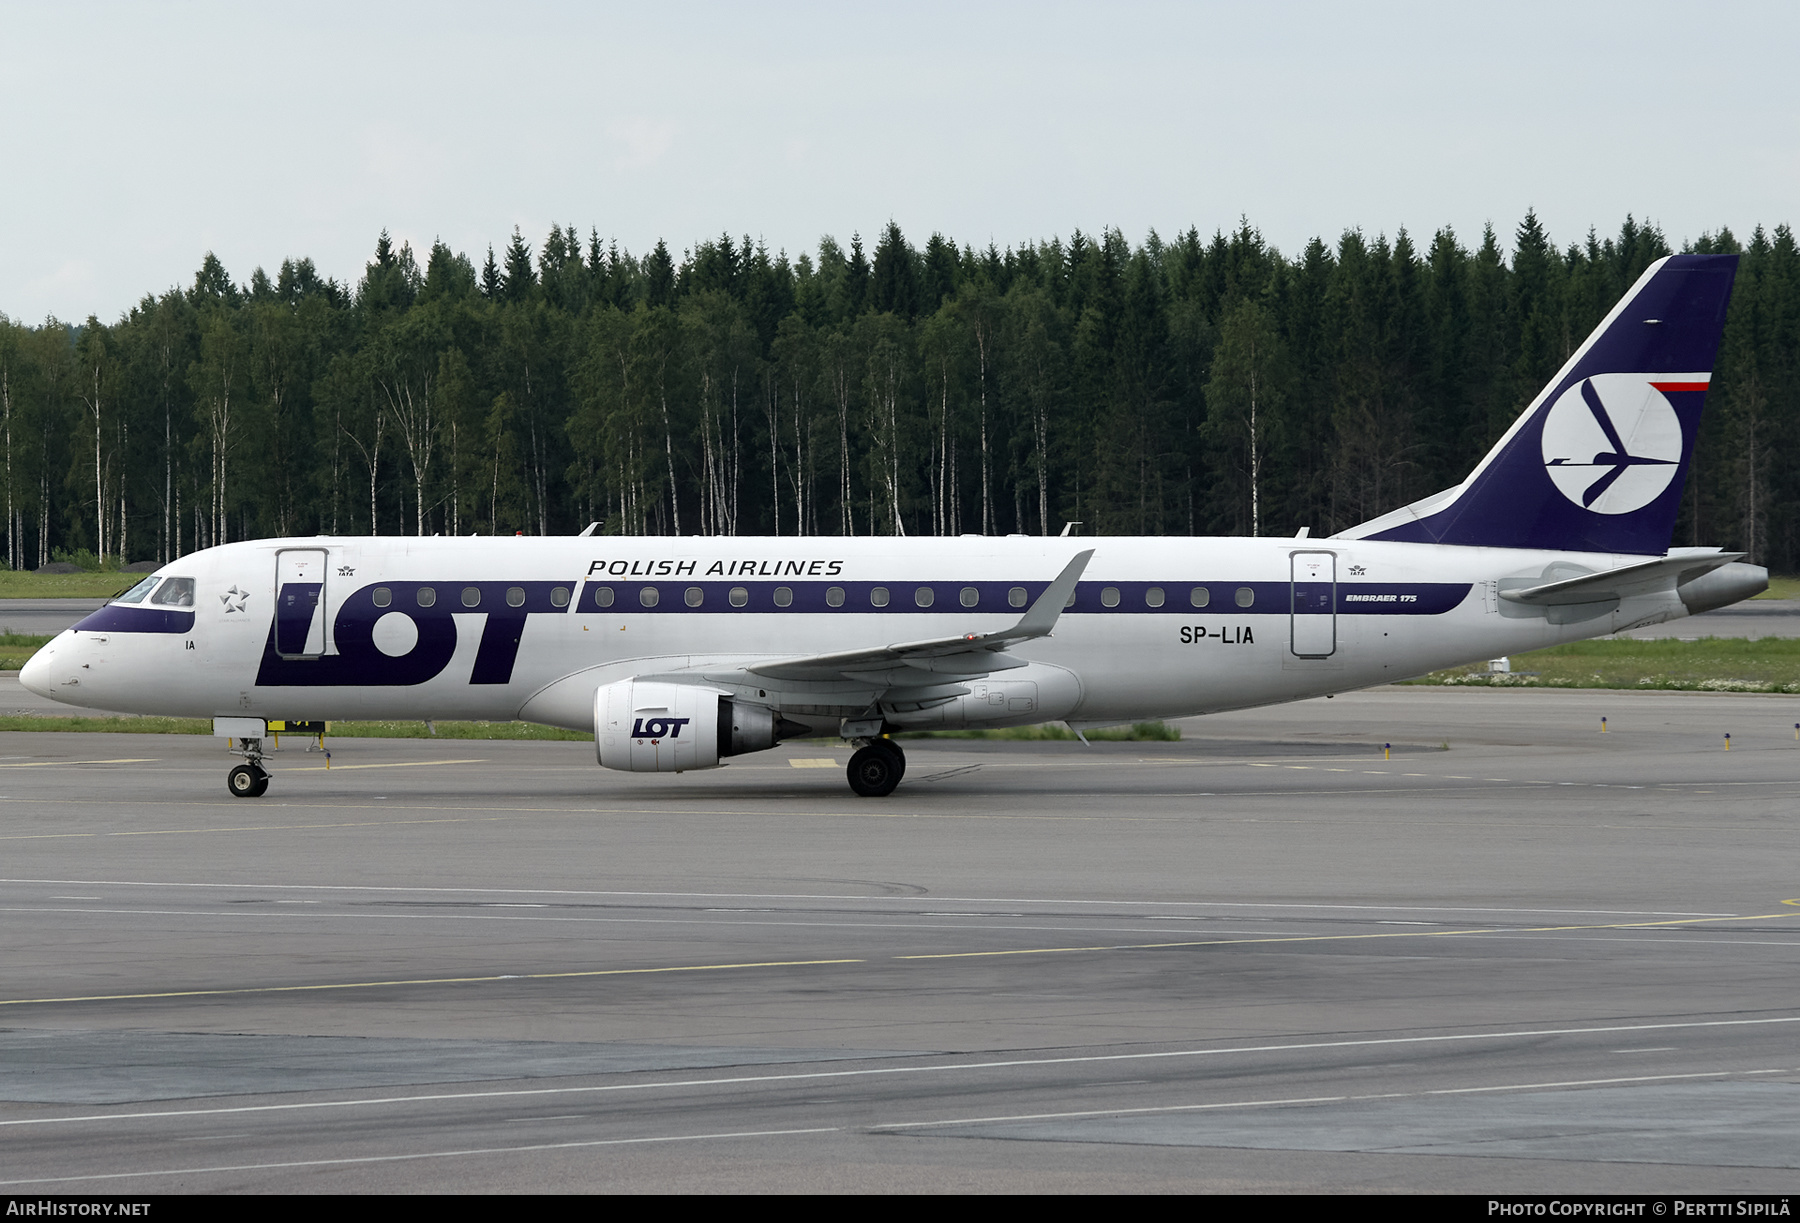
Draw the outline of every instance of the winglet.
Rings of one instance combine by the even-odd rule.
[[[1013,628],[995,636],[1016,640],[1040,637],[1049,635],[1073,593],[1078,582],[1094,553],[1091,548],[1077,554],[1031,606]]]

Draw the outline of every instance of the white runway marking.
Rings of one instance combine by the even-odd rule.
[[[323,1110],[453,1101],[547,1097],[864,1078],[1207,1057],[1491,1041],[1552,1036],[1581,1036],[1619,1033],[1752,1027],[1800,1023],[1800,1016],[1749,1019],[1530,1029],[1474,1033],[1286,1043],[1116,1054],[1100,1054],[785,1073],[592,1085],[588,1086],[435,1093],[336,1100],[26,1118],[0,1120],[0,1129],[15,1127]],[[1788,1072],[1783,1070],[1705,1072],[1709,1074]]]
[[[1360,912],[1403,912],[1561,914],[1631,917],[1727,917],[1735,915],[1721,912],[1499,907],[1329,904],[1310,902],[1236,902],[1201,899],[1176,901],[1156,900],[954,896],[940,895],[873,896],[865,894],[820,894],[669,892],[556,889],[428,887],[400,885],[354,885],[69,879],[0,878],[0,884],[185,888],[233,890],[396,893],[430,895],[517,895],[679,900],[846,901],[862,904],[945,903],[1013,905],[1039,904],[1135,907],[1201,907],[1271,910],[1314,910]]]
[[[1156,1114],[1370,1101],[1456,1095],[1562,1089],[1749,1075],[1794,1073],[1790,1067],[1762,1069],[1706,1071],[1659,1075],[1619,1077],[1456,1088],[1427,1089],[1420,1091],[1234,1101],[1197,1104],[1095,1109],[1064,1112],[952,1119],[904,1123],[886,1123],[869,1126],[869,1130],[918,1129],[952,1126],[1070,1119],[1084,1117]]]
[[[151,1177],[369,1164],[500,1154],[512,1154],[616,1146],[802,1135],[837,1132],[838,1127],[811,1128],[593,1140],[390,1155],[170,1169],[163,1169],[0,1181],[0,1186],[66,1183]]]

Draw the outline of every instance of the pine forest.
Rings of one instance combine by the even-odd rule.
[[[478,260],[437,243],[422,255],[382,234],[359,282],[341,285],[301,257],[240,283],[209,253],[190,286],[147,297],[116,322],[0,319],[0,441],[8,566],[163,561],[217,543],[272,536],[402,534],[623,534],[941,534],[1326,535],[1459,481],[1651,261],[1671,251],[1659,230],[1627,218],[1617,235],[1557,246],[1530,213],[1514,232],[1509,259],[1491,227],[1471,249],[1446,229],[1425,244],[1355,231],[1284,256],[1245,221],[1234,232],[1129,242],[1117,231],[981,251],[935,234],[919,248],[890,222],[872,244],[828,238],[796,258],[726,234],[674,256],[662,242],[640,257],[575,226],[555,227],[537,248],[522,233]],[[1688,249],[1744,255],[1675,542],[1737,548],[1781,573],[1800,567],[1800,257],[1788,226],[1702,235]]]

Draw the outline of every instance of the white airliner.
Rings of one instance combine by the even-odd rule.
[[[227,777],[231,794],[255,798],[268,788],[260,751],[268,719],[519,719],[593,732],[600,765],[633,772],[698,771],[801,734],[852,740],[849,784],[861,796],[890,794],[905,771],[895,730],[1013,726],[1062,719],[1077,728],[1208,713],[1335,693],[1709,610],[1766,590],[1766,571],[1718,549],[1669,547],[1737,262],[1733,256],[1671,256],[1652,266],[1461,485],[1329,538],[666,538],[303,538],[230,544],[181,557],[57,638],[32,659],[20,677],[30,690],[76,706],[210,719],[245,758]]]

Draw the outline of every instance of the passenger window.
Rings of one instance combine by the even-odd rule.
[[[519,587],[510,587],[506,593],[506,601],[509,607],[517,608],[524,605],[526,597],[525,591]]]
[[[612,607],[614,600],[614,590],[609,587],[603,586],[595,589],[594,594],[594,602],[597,607],[604,608]]]
[[[118,603],[127,603],[132,604],[141,603],[161,578],[157,576],[151,576],[143,579],[127,591],[117,597],[114,601]]]
[[[374,606],[380,608],[386,608],[390,606],[392,601],[391,589],[387,587],[376,587],[372,593],[372,601]]]
[[[659,593],[657,588],[652,586],[645,586],[639,590],[639,600],[641,605],[646,608],[651,608],[656,606],[659,600]]]
[[[976,587],[966,587],[961,590],[959,598],[961,605],[966,608],[976,607],[980,598]]]
[[[728,600],[731,606],[741,608],[747,605],[748,599],[748,593],[746,588],[739,586],[731,588],[728,594]]]
[[[1209,605],[1210,599],[1210,589],[1204,586],[1196,586],[1190,590],[1190,604],[1196,608],[1203,608]]]
[[[1101,600],[1104,607],[1111,608],[1117,607],[1120,601],[1120,593],[1117,587],[1108,586],[1102,589]]]
[[[926,585],[915,588],[915,604],[921,608],[930,608],[934,601],[934,589]]]
[[[832,586],[826,591],[826,601],[829,606],[834,608],[843,606],[845,598],[845,593],[842,587]]]
[[[1253,605],[1254,592],[1251,587],[1246,586],[1237,588],[1235,595],[1235,601],[1238,607],[1247,608]]]
[[[698,607],[702,605],[704,596],[703,591],[700,587],[688,587],[685,592],[684,599],[687,606],[692,607]]]
[[[775,588],[773,596],[775,606],[784,608],[790,606],[793,601],[793,596],[790,588],[784,586]]]
[[[1011,607],[1018,608],[1025,606],[1027,599],[1027,593],[1024,587],[1012,587],[1008,593],[1008,602]]]
[[[194,606],[195,579],[184,577],[167,578],[150,600],[153,605],[181,607],[190,607]]]
[[[461,593],[461,602],[466,607],[473,608],[479,606],[481,599],[480,589],[476,587],[465,587]]]
[[[432,607],[435,603],[436,596],[434,587],[422,586],[416,591],[416,600],[419,607]]]
[[[1161,608],[1165,601],[1163,588],[1157,587],[1151,587],[1146,590],[1145,601],[1147,606],[1153,608]]]
[[[870,592],[870,603],[876,607],[886,607],[889,602],[889,590],[884,587],[877,586],[872,588]]]
[[[554,587],[551,593],[551,599],[552,605],[559,608],[566,607],[570,601],[570,592],[567,587]]]

